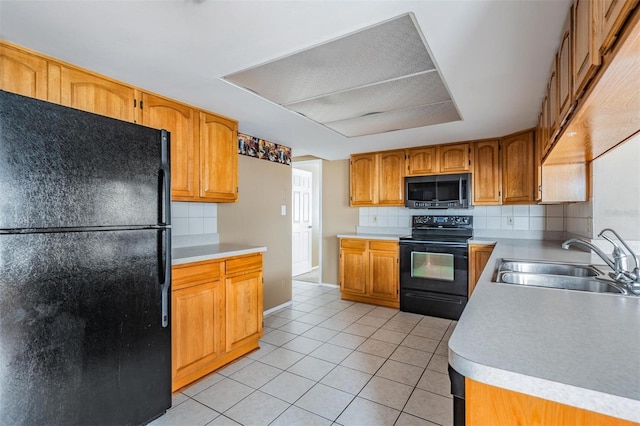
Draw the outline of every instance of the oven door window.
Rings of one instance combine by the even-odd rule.
[[[444,281],[454,281],[454,255],[446,253],[414,252],[411,252],[411,277],[415,278],[432,279]]]

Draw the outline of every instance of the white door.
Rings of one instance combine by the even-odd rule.
[[[295,276],[310,271],[312,268],[311,256],[312,238],[312,224],[311,203],[312,181],[312,173],[303,170],[292,168],[292,192],[293,196],[292,205],[292,275]]]

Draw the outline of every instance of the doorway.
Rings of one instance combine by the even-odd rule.
[[[321,270],[321,195],[321,160],[310,160],[292,163],[292,275],[295,280],[317,283],[322,283]]]

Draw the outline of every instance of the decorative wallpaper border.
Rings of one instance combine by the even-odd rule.
[[[280,145],[252,136],[241,133],[238,133],[238,153],[244,155],[287,165],[291,166],[291,148],[286,146]]]

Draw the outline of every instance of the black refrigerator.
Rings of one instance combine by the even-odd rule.
[[[117,425],[144,424],[163,414],[171,406],[170,261],[170,197],[168,132],[158,130],[0,91],[0,425]]]

